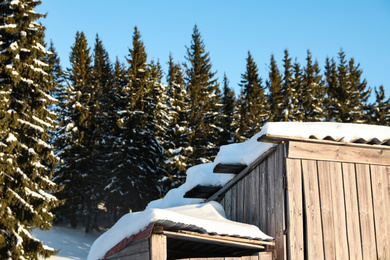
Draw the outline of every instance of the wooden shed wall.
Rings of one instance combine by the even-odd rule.
[[[306,256],[311,259],[390,259],[390,196],[389,178],[390,174],[390,166],[386,166],[352,163],[295,159],[286,160],[288,187],[287,199],[288,211],[287,217],[288,225],[288,248],[291,259],[302,259]]]
[[[305,146],[280,143],[277,148],[245,177],[239,181],[220,198],[229,219],[256,225],[264,232],[269,235],[275,237],[276,259],[390,259],[390,158],[378,158],[384,154],[382,149],[377,150],[342,146],[342,148],[325,144],[315,144],[309,149]],[[299,158],[300,151],[304,151],[305,155]],[[332,155],[328,159],[327,154]]]
[[[256,225],[265,233],[275,238],[276,255],[278,259],[284,259],[285,253],[285,238],[284,234],[285,224],[285,212],[284,205],[285,193],[283,177],[284,169],[284,145],[281,144],[267,157],[258,165],[245,177],[239,181],[223,195],[220,202],[224,207],[228,219],[235,221]]]
[[[272,252],[261,252],[261,253],[251,256],[233,257],[223,257],[205,258],[190,258],[180,259],[183,260],[271,260],[273,259]]]

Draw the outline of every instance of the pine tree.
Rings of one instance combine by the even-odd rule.
[[[323,121],[326,115],[326,112],[324,108],[325,89],[323,84],[322,77],[320,73],[320,69],[317,61],[315,61],[313,65],[312,56],[310,52],[311,51],[307,51],[306,64],[302,78],[302,93],[303,97],[302,99],[303,111],[305,115],[304,120],[305,121],[313,122],[318,121]]]
[[[190,133],[190,145],[194,148],[194,153],[190,162],[189,166],[201,163],[210,162],[217,153],[217,148],[216,146],[218,130],[215,124],[218,113],[218,103],[219,93],[217,79],[214,78],[216,72],[212,72],[212,65],[210,59],[209,53],[205,52],[205,45],[196,24],[192,36],[191,46],[187,48],[187,54],[186,58],[188,63],[184,64],[185,70],[185,79],[190,100],[189,108],[190,112],[188,122]]]
[[[236,100],[234,91],[229,87],[229,81],[225,73],[224,75],[223,82],[223,86],[222,97],[220,101],[221,107],[219,114],[219,119],[221,127],[220,139],[217,146],[225,145],[237,142],[236,137],[235,139],[236,127],[234,127],[238,124],[234,121],[234,113],[236,109]]]
[[[268,101],[270,108],[270,116],[269,121],[273,122],[277,122],[285,120],[283,116],[283,111],[285,107],[285,93],[282,92],[282,77],[278,68],[273,54],[271,56],[269,68],[270,69],[269,76],[269,80],[267,80],[266,85],[269,91]]]
[[[257,66],[252,57],[251,53],[248,50],[248,56],[246,60],[247,61],[246,68],[246,72],[241,75],[242,79],[240,85],[242,89],[239,102],[240,117],[238,133],[239,135],[239,140],[242,141],[246,140],[253,136],[256,133],[261,130],[262,125],[267,121],[269,117],[268,113],[269,109],[267,105],[266,97],[264,92],[264,88],[262,84],[262,80],[259,76]]]
[[[65,188],[59,194],[60,198],[66,199],[65,205],[60,209],[59,214],[71,220],[72,227],[76,227],[81,220],[87,221],[89,214],[88,210],[91,199],[89,196],[91,191],[91,182],[90,170],[94,169],[92,158],[94,154],[93,147],[96,129],[95,128],[94,90],[92,82],[92,62],[87,41],[83,32],[76,32],[76,39],[71,51],[70,58],[71,68],[68,69],[68,84],[66,100],[62,109],[62,117],[61,126],[59,130],[59,136],[56,141],[58,148],[57,155],[61,157],[61,162],[56,174],[55,181],[60,185],[65,185]],[[85,221],[87,231],[89,227]]]
[[[172,55],[169,55],[167,80],[168,84],[166,93],[167,97],[168,115],[169,119],[167,129],[167,134],[166,141],[164,144],[164,148],[168,156],[166,164],[169,179],[169,183],[164,186],[176,186],[179,184],[184,182],[188,159],[192,155],[192,150],[189,145],[188,121],[189,109],[189,98],[188,93],[185,88],[184,76],[180,65],[174,63]]]
[[[0,30],[0,163],[0,255],[5,259],[38,259],[38,256],[48,257],[54,254],[53,250],[46,247],[38,240],[31,236],[30,231],[35,228],[46,230],[50,229],[53,216],[50,211],[60,203],[54,195],[57,185],[51,181],[54,166],[59,159],[54,155],[54,148],[49,144],[50,132],[56,127],[56,115],[50,108],[56,100],[50,95],[53,90],[53,76],[49,74],[49,66],[46,62],[47,57],[50,53],[45,50],[44,35],[44,27],[36,21],[45,16],[37,13],[33,10],[42,2],[21,0],[19,1],[2,1],[1,5]]]

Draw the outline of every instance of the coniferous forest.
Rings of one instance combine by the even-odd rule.
[[[260,75],[258,66],[249,51],[246,58],[246,67],[240,71],[241,79],[239,94],[234,92],[226,74],[219,80],[198,26],[194,25],[184,64],[176,63],[171,54],[168,61],[168,71],[162,71],[161,64],[148,59],[141,32],[135,26],[127,56],[113,61],[97,34],[94,43],[88,43],[83,32],[75,32],[74,44],[70,48],[70,68],[62,68],[54,44],[44,42],[44,28],[39,21],[44,16],[33,11],[40,1],[0,1],[0,40],[0,255],[15,259],[37,259],[37,254],[49,256],[55,253],[29,234],[33,228],[50,229],[53,221],[69,221],[72,227],[83,226],[87,232],[103,225],[109,226],[125,213],[142,210],[149,201],[163,196],[166,192],[184,181],[186,169],[194,165],[212,161],[221,145],[245,141],[259,131],[266,122],[287,121],[313,122],[324,121],[390,125],[390,101],[382,86],[372,89],[364,78],[358,62],[347,58],[343,49],[326,60],[322,69],[309,50],[302,65],[285,50],[282,64],[277,64],[274,56],[270,55],[268,75]],[[367,101],[371,95],[373,102]]]

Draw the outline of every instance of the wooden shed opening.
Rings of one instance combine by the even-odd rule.
[[[160,260],[189,259],[194,259],[203,258],[210,259],[220,257],[223,259],[226,257],[232,257],[236,258],[244,256],[250,256],[255,254],[259,255],[263,252],[268,255],[268,253],[273,251],[274,247],[274,241],[264,241],[238,237],[215,235],[217,234],[204,234],[197,232],[182,230],[173,230],[175,231],[166,230],[161,226],[155,226],[149,237],[138,240],[130,241],[122,250],[107,258],[111,260],[143,260],[156,259]]]

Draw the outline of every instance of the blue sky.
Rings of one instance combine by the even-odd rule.
[[[62,67],[69,67],[69,54],[77,31],[82,31],[86,34],[91,50],[98,32],[113,62],[117,56],[123,63],[132,45],[134,26],[138,27],[145,45],[149,60],[159,60],[165,72],[170,51],[176,62],[185,62],[186,48],[191,42],[191,36],[195,23],[199,28],[214,69],[221,83],[223,72],[227,74],[232,88],[239,94],[240,89],[238,85],[245,70],[247,54],[249,50],[259,68],[261,78],[268,78],[268,67],[271,54],[274,54],[281,69],[284,49],[288,49],[291,56],[303,65],[306,57],[306,50],[310,50],[314,59],[318,60],[322,69],[326,57],[336,57],[341,47],[345,52],[348,59],[352,57],[359,63],[363,71],[363,76],[371,87],[384,85],[387,98],[390,94],[390,0],[328,0],[324,1],[310,0],[252,0],[244,1],[218,0],[199,1],[176,0],[135,0],[43,0],[37,11],[49,14],[42,22],[46,27],[46,38],[53,41],[61,59]]]

